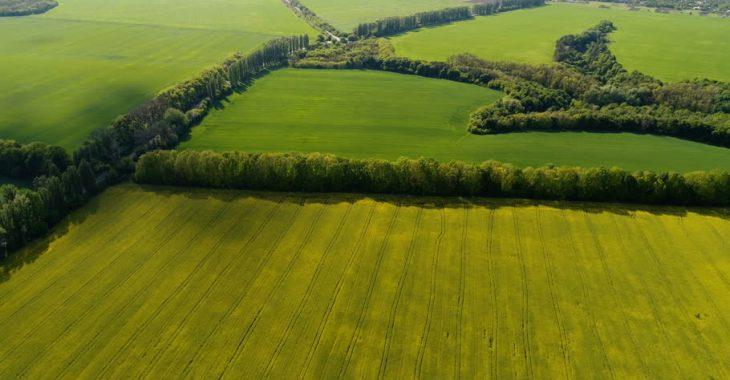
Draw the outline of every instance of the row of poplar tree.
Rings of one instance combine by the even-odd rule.
[[[437,25],[462,20],[470,19],[477,15],[485,15],[522,8],[544,5],[544,0],[510,0],[490,1],[484,3],[476,4],[471,7],[457,7],[431,11],[422,12],[411,15],[398,17],[390,17],[378,20],[368,23],[362,23],[357,26],[354,31],[355,35],[362,37],[374,36],[377,37],[396,34],[426,26]]]
[[[492,161],[476,164],[454,161],[440,162],[430,159],[400,159],[395,162],[377,159],[349,159],[321,153],[297,154],[229,152],[225,153],[169,150],[149,152],[141,157],[137,163],[135,177],[137,181],[150,184],[220,188],[289,191],[382,193],[393,194],[508,197],[563,200],[631,202],[650,204],[668,204],[722,206],[730,205],[730,172],[656,173],[643,171],[631,172],[615,168],[544,167],[538,168],[520,168]]]

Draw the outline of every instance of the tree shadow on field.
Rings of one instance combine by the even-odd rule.
[[[507,198],[422,196],[387,194],[339,193],[315,193],[309,192],[237,190],[143,185],[138,185],[141,190],[164,196],[182,196],[198,200],[213,199],[223,202],[251,198],[273,202],[283,202],[293,204],[317,204],[332,205],[345,202],[354,203],[365,201],[372,201],[408,207],[417,207],[427,209],[453,209],[476,208],[496,209],[508,207],[515,208],[528,208],[541,207],[551,209],[571,211],[580,211],[592,214],[608,213],[625,216],[634,216],[637,212],[641,212],[659,216],[672,216],[683,217],[691,213],[706,216],[714,217],[730,221],[730,208],[687,207],[681,206],[659,206],[638,204],[565,201],[553,201]]]
[[[44,237],[33,240],[20,250],[8,254],[8,256],[0,261],[0,283],[7,281],[12,277],[12,275],[24,266],[33,263],[43,255],[48,252],[51,245],[57,240],[63,237],[75,226],[84,223],[88,217],[96,213],[99,208],[99,200],[98,195],[81,208],[74,211],[63,219],[47,233]]]
[[[246,79],[241,83],[232,88],[231,92],[221,99],[214,100],[210,103],[210,107],[204,116],[190,125],[188,132],[180,136],[180,142],[184,142],[190,140],[192,136],[192,129],[200,125],[207,117],[211,109],[219,111],[224,110],[227,106],[231,105],[231,96],[244,93],[250,87],[255,84],[255,81],[277,69],[267,69],[251,77]]]
[[[310,204],[335,205],[345,203],[354,204],[362,201],[385,203],[393,206],[459,210],[468,209],[480,209],[497,210],[503,208],[532,208],[539,207],[547,209],[585,212],[591,214],[611,214],[632,217],[638,212],[654,215],[683,217],[691,213],[721,219],[730,223],[730,208],[717,208],[666,206],[655,206],[631,204],[559,201],[543,201],[507,198],[422,196],[383,194],[287,192],[218,189],[145,185],[128,183],[117,186],[127,186],[142,192],[149,193],[150,197],[181,197],[195,201],[215,201],[225,203],[250,199],[270,202],[301,205]],[[47,236],[31,242],[21,250],[11,254],[6,259],[0,260],[0,284],[11,279],[13,274],[26,265],[33,263],[49,251],[55,241],[65,236],[77,225],[87,222],[88,218],[98,212],[101,204],[99,195],[79,209],[73,212],[54,227]]]

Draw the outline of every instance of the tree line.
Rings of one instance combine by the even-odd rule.
[[[469,7],[456,7],[418,13],[413,15],[398,17],[390,17],[377,20],[373,22],[359,24],[354,31],[357,36],[361,37],[374,36],[378,37],[396,34],[426,26],[442,24],[460,20],[470,19],[473,17]]]
[[[0,186],[0,257],[6,256],[8,251],[18,249],[30,241],[43,235],[53,226],[70,212],[82,205],[104,185],[97,182],[97,177],[88,161],[82,161],[77,165],[68,165],[62,173],[44,174],[34,179],[32,189],[18,188],[12,185],[7,184]]]
[[[456,21],[471,19],[476,15],[487,15],[499,12],[544,5],[544,0],[511,0],[491,1],[484,3],[476,4],[471,7],[455,7],[438,10],[422,12],[406,16],[384,18],[368,23],[361,23],[354,29],[354,34],[359,37],[379,37],[392,35],[423,27],[448,23]]]
[[[21,16],[44,13],[58,6],[58,2],[54,0],[0,0],[0,17]]]
[[[674,83],[664,83],[652,77],[635,71],[629,72],[620,64],[609,48],[608,34],[616,30],[615,26],[609,21],[604,21],[580,34],[563,36],[557,41],[553,60],[569,66],[597,80],[601,85],[591,87],[589,92],[584,93],[584,100],[599,105],[611,103],[625,103],[637,106],[657,104],[699,112],[709,113],[730,112],[730,83],[704,79]]]
[[[488,0],[486,1],[477,3],[472,6],[472,13],[475,15],[488,15],[496,13],[526,8],[541,6],[545,4],[545,0]]]
[[[30,180],[42,175],[57,175],[66,170],[71,163],[71,158],[63,148],[36,142],[24,145],[12,140],[4,140],[0,139],[0,175],[17,179]]]
[[[665,106],[647,106],[635,107],[624,104],[613,104],[601,107],[577,103],[566,109],[538,112],[527,112],[520,102],[509,97],[475,111],[470,117],[469,127],[471,132],[479,134],[489,134],[519,132],[531,130],[544,131],[630,132],[643,134],[666,135],[730,148],[730,123],[715,125],[707,115],[685,110],[675,110]]]
[[[671,173],[629,172],[620,169],[563,167],[520,168],[492,161],[476,164],[454,161],[440,163],[430,159],[400,159],[395,162],[375,159],[348,159],[320,153],[298,154],[228,152],[224,153],[189,151],[153,151],[141,156],[136,167],[135,180],[141,183],[162,185],[285,191],[382,193],[392,194],[509,197],[561,200],[685,205],[730,206],[730,173],[722,172]]]

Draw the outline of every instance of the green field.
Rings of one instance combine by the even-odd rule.
[[[730,81],[730,20],[717,17],[704,17],[681,14],[660,14],[649,10],[629,11],[615,4],[609,9],[600,9],[595,3],[591,5],[556,3],[541,8],[508,12],[444,26],[419,30],[392,38],[397,54],[426,60],[444,60],[454,54],[469,52],[491,60],[513,61],[537,64],[551,62],[555,43],[561,36],[580,32],[593,26],[605,19],[614,22],[618,30],[611,34],[611,48],[618,59],[627,69],[640,71],[663,80],[674,81],[699,77]]]
[[[394,16],[404,16],[419,12],[459,6],[466,6],[471,5],[468,0],[349,0],[345,1],[339,0],[301,0],[301,2],[323,19],[343,31],[350,32],[360,23],[373,21],[379,19]]]
[[[564,133],[523,133],[487,136],[478,136],[467,133],[467,119],[470,112],[479,106],[500,97],[499,93],[480,87],[448,81],[381,72],[361,71],[284,69],[275,71],[260,79],[244,93],[233,95],[223,109],[212,111],[202,124],[194,128],[191,139],[181,144],[182,149],[261,152],[315,152],[332,153],[347,157],[396,159],[400,157],[428,157],[443,161],[456,159],[477,162],[493,159],[525,166],[539,166],[547,164],[589,166],[618,166],[629,170],[640,169],[686,171],[730,167],[730,149],[665,137],[629,134]]]
[[[68,0],[45,15],[0,19],[0,68],[3,78],[0,82],[0,137],[15,139],[22,142],[41,141],[72,149],[78,147],[91,131],[106,124],[164,88],[193,76],[209,65],[216,63],[235,51],[246,51],[276,36],[314,32],[277,0],[217,0],[213,1],[127,0],[104,2],[93,0]]]
[[[20,254],[26,264],[7,269],[0,285],[0,378],[215,378],[305,377],[390,378],[486,378],[635,378],[724,378],[730,372],[727,319],[730,314],[730,263],[725,237],[730,231],[727,211],[686,210],[671,208],[629,209],[617,206],[556,203],[535,204],[507,201],[376,197],[156,189],[125,185],[110,189],[56,229],[54,237],[33,244]]]

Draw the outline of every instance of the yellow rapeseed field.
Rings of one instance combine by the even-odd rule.
[[[5,264],[0,284],[0,378],[285,378],[457,378],[706,378],[730,377],[730,254],[730,216],[726,210],[714,210],[485,200],[285,194],[155,188],[121,185],[106,191],[56,229],[53,237],[31,244],[15,262]]]

